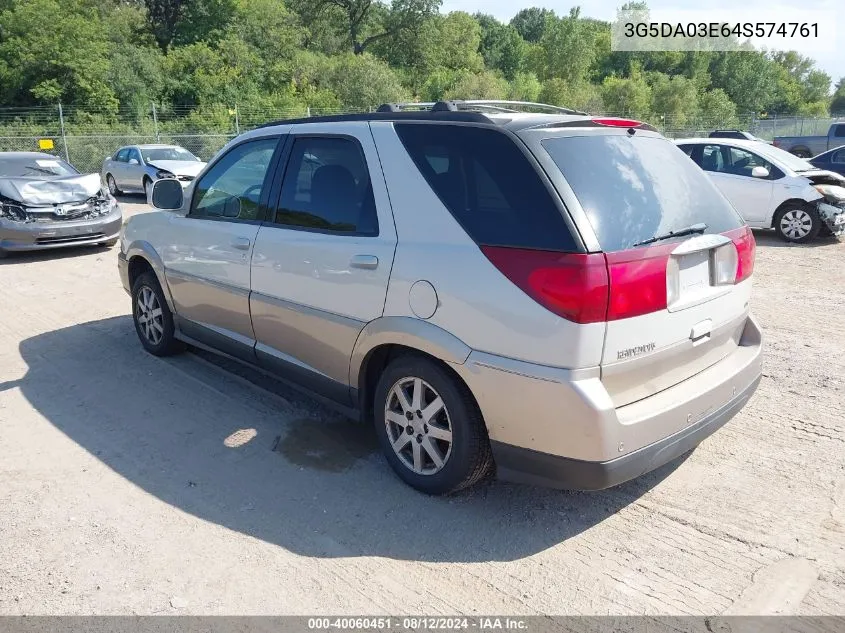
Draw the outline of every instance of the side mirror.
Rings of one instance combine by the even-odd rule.
[[[761,166],[756,166],[752,168],[751,176],[755,178],[768,178],[770,174],[769,170],[765,167]]]
[[[129,159],[128,164],[131,165],[139,165],[139,161],[137,159],[133,158],[131,159]]]
[[[181,185],[177,179],[162,179],[156,181],[149,193],[148,203],[154,208],[160,210],[169,210],[174,211],[180,209],[184,203],[184,193]]]

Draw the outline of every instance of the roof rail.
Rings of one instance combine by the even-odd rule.
[[[502,100],[453,100],[451,101],[394,103],[381,105],[376,112],[400,112],[410,110],[429,110],[433,112],[454,111],[470,111],[510,113],[518,112],[522,109],[547,111],[551,113],[589,116],[588,113],[564,107],[547,104],[533,102]]]

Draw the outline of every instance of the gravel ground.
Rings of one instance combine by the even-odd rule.
[[[804,247],[787,246],[760,232],[753,307],[765,334],[764,379],[750,403],[732,422],[683,460],[621,487],[598,493],[569,493],[493,482],[453,498],[427,498],[402,485],[380,458],[371,429],[344,420],[271,381],[251,381],[204,355],[188,354],[162,361],[142,352],[129,318],[129,303],[116,274],[116,250],[94,249],[12,258],[0,266],[0,614],[584,614],[845,613],[845,351],[845,244],[829,239]],[[144,210],[137,200],[124,205],[129,213]]]

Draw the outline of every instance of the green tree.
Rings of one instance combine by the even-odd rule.
[[[543,79],[554,77],[561,78],[574,83],[583,82],[587,77],[588,71],[593,63],[595,55],[595,46],[594,35],[585,21],[580,19],[580,7],[574,7],[566,18],[547,16],[545,28],[540,43],[543,54],[540,58],[540,67],[533,70]]]
[[[591,113],[601,113],[606,109],[598,86],[587,82],[573,83],[557,78],[553,78],[543,82],[539,98],[541,102]]]
[[[711,67],[712,83],[713,87],[722,89],[737,106],[739,112],[762,112],[769,111],[775,97],[774,90],[777,83],[777,73],[775,65],[761,52],[750,51],[714,53],[714,62]]]
[[[650,110],[652,97],[651,88],[639,71],[636,68],[629,78],[608,77],[603,81],[601,90],[604,106],[608,112],[616,114],[643,117],[647,117]]]
[[[327,88],[336,94],[340,103],[347,107],[365,110],[389,102],[405,101],[407,96],[398,77],[385,62],[369,54],[358,55],[346,54],[331,60],[324,76],[315,82],[318,87]]]
[[[58,101],[81,104],[96,110],[116,110],[118,101],[114,91],[107,81],[110,70],[110,55],[113,49],[106,30],[95,5],[85,0],[28,0],[14,3],[0,13],[0,98],[3,104],[25,106],[37,103],[54,103]]]
[[[478,13],[473,16],[481,28],[481,46],[480,51],[487,67],[501,71],[509,79],[513,79],[522,67],[526,48],[526,42],[514,27],[501,23],[492,16]]]
[[[159,99],[164,85],[162,69],[164,58],[149,30],[145,28],[145,16],[142,8],[121,3],[109,2],[101,7],[101,18],[110,43],[110,51],[108,55],[108,68],[105,79],[114,92],[117,99],[122,106],[133,106],[137,112],[147,112],[150,102]]]
[[[507,81],[500,75],[491,71],[485,71],[474,73],[463,71],[459,76],[455,84],[446,91],[442,98],[449,99],[485,99],[500,100],[506,98],[509,87]]]
[[[188,0],[184,5],[183,15],[176,25],[173,40],[173,44],[188,44],[200,41],[214,42],[223,37],[228,25],[234,20],[239,4],[242,0]]]
[[[183,18],[186,6],[189,0],[144,0],[144,4],[147,10],[148,21],[152,32],[161,49],[167,50],[174,38],[179,24]]]
[[[389,7],[378,0],[295,0],[295,7],[308,26],[319,20],[324,12],[332,10],[343,14],[349,43],[354,54],[361,54],[374,43],[385,38],[393,37],[404,31],[419,29],[425,20],[437,12],[443,0],[393,0]]]
[[[540,41],[544,34],[547,18],[555,16],[554,11],[535,7],[519,10],[510,23],[524,39],[529,42],[535,43]]]
[[[475,72],[481,72],[484,67],[484,61],[479,51],[481,40],[481,28],[477,21],[470,15],[464,12],[451,12],[446,16],[431,23],[437,27],[434,36],[429,42],[429,46],[423,53],[430,68],[439,67],[454,69],[464,69]]]
[[[834,94],[829,107],[829,112],[833,115],[840,115],[845,114],[845,77],[842,77],[837,84]]]
[[[515,74],[510,83],[507,98],[513,100],[536,102],[540,99],[540,94],[543,87],[534,73],[520,72]]]
[[[702,93],[699,98],[699,102],[701,117],[702,121],[706,121],[706,127],[722,127],[729,128],[737,125],[737,114],[735,105],[724,91],[720,89],[714,89]]]
[[[651,88],[652,100],[650,109],[654,114],[666,118],[661,120],[676,126],[683,126],[694,119],[699,110],[698,91],[695,82],[681,75],[670,76],[663,73],[650,73],[647,78]]]

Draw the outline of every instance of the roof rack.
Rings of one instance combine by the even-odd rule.
[[[509,113],[515,113],[525,110],[538,110],[556,114],[589,115],[584,112],[564,107],[547,104],[532,102],[504,100],[453,100],[449,101],[394,103],[380,105],[376,112],[402,112],[412,110],[428,110],[432,112],[457,111],[467,111]]]

